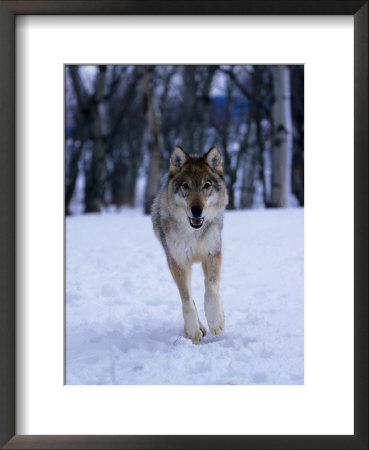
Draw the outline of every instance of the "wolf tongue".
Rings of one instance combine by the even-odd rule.
[[[201,225],[201,224],[203,220],[202,218],[192,218],[191,220],[192,224],[196,226]]]

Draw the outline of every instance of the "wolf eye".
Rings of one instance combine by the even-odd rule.
[[[189,190],[189,186],[185,181],[182,185],[183,188],[187,190],[188,188]]]
[[[204,189],[209,189],[211,185],[209,185],[211,184],[207,182],[206,184],[205,182]]]

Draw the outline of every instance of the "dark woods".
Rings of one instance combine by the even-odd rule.
[[[167,170],[170,154],[175,145],[181,145],[188,153],[201,154],[216,144],[222,152],[226,182],[229,194],[229,209],[248,208],[258,206],[275,207],[304,205],[304,66],[116,66],[82,66],[70,65],[66,68],[65,189],[65,210],[67,215],[79,209],[85,212],[99,212],[102,208],[112,205],[116,207],[143,205],[145,213],[149,213],[152,200]]]

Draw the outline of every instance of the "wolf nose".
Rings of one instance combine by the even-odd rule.
[[[191,206],[191,210],[193,217],[201,217],[201,216],[203,209],[201,206],[197,205],[196,205],[192,207]]]

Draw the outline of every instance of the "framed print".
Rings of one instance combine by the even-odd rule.
[[[1,367],[0,444],[7,448],[368,448],[367,340],[368,336],[368,197],[368,4],[364,0],[335,2],[279,1],[213,3],[207,2],[130,2],[123,1],[0,1],[0,88],[2,108],[0,112],[1,246]],[[265,290],[252,271],[245,288],[251,297],[247,320],[237,307],[237,288],[247,281],[246,272],[229,271],[237,257],[224,255],[227,304],[226,316],[239,327],[238,333],[230,325],[223,336],[207,337],[196,348],[172,322],[180,323],[180,316],[152,324],[148,320],[158,312],[142,287],[159,290],[158,280],[169,290],[162,265],[152,274],[149,267],[159,249],[153,251],[148,265],[130,247],[143,251],[133,233],[141,228],[144,241],[146,232],[132,214],[124,215],[124,226],[108,212],[100,216],[118,234],[126,232],[128,247],[105,247],[107,239],[92,216],[64,218],[64,167],[70,180],[71,159],[82,141],[76,129],[79,107],[75,93],[82,87],[86,98],[92,91],[88,78],[118,86],[123,99],[130,80],[136,80],[130,92],[140,88],[145,95],[118,103],[110,116],[131,105],[127,128],[133,141],[155,139],[155,126],[150,136],[132,119],[140,116],[141,106],[153,125],[155,120],[152,89],[159,75],[161,82],[171,75],[178,86],[192,74],[203,87],[201,75],[218,77],[215,90],[208,93],[209,117],[196,113],[199,123],[211,123],[215,134],[226,103],[230,108],[235,140],[245,132],[235,117],[259,117],[249,113],[249,105],[228,92],[243,89],[239,79],[277,80],[286,64],[292,65],[288,72],[300,77],[304,66],[306,150],[305,169],[306,193],[305,216],[283,223],[291,239],[302,223],[305,235],[295,241],[304,251],[286,253],[290,266],[284,285],[293,291],[292,277],[300,283],[294,297],[301,299],[304,270],[304,306],[280,316],[278,334],[270,323],[270,314],[276,313],[266,300],[279,297],[279,310],[290,302],[283,289],[274,294]],[[264,240],[249,240],[249,249],[258,241],[256,257],[260,254],[268,236],[279,236],[280,247],[287,247],[278,228],[258,221]],[[109,172],[130,150],[112,146],[105,165]],[[123,279],[107,264],[118,251],[127,255]],[[190,204],[192,228],[202,227],[204,203]],[[177,147],[172,156],[166,155],[172,171],[187,154]],[[241,177],[232,202],[237,205],[248,200]],[[79,170],[89,176],[88,141]],[[98,262],[110,268],[104,272],[102,285],[95,282]],[[86,189],[82,207],[92,211],[100,200],[97,196],[89,203]],[[176,127],[176,94],[171,101],[171,127]],[[90,94],[99,113],[106,107],[97,94]],[[213,335],[221,331],[215,319],[205,322]],[[181,192],[189,195],[193,180],[182,180]],[[219,160],[215,157],[205,163],[219,174]],[[102,199],[113,199],[113,177]],[[81,207],[75,197],[67,205],[71,212]],[[113,318],[123,312],[116,301],[127,303],[121,322]],[[270,337],[264,342],[257,333],[270,329]],[[142,282],[135,278],[138,265],[145,275]],[[183,141],[198,135],[195,127],[192,134],[183,133]],[[273,275],[282,283],[276,260]],[[142,322],[135,335],[133,325],[139,316]],[[215,175],[201,184],[210,189]],[[165,354],[168,336],[175,342]],[[196,333],[186,332],[195,344],[198,340]],[[85,256],[83,262],[74,249],[79,247]],[[253,257],[260,274],[266,269]],[[128,349],[120,341],[132,337]],[[274,354],[283,355],[275,367]],[[266,303],[251,302],[260,295]],[[226,167],[227,153],[220,149]],[[148,308],[139,310],[133,300]],[[212,147],[208,155],[219,155]],[[269,126],[265,116],[262,130]],[[292,336],[294,345],[285,345]],[[82,76],[87,84],[77,84]],[[199,382],[193,382],[196,370]],[[110,309],[100,308],[100,301]],[[260,94],[269,90],[263,85]]]
[[[66,151],[66,224],[65,385],[203,385],[283,385],[296,386],[304,384],[304,340],[303,263],[304,231],[303,143],[304,65],[298,65],[124,65],[73,65],[65,64]],[[272,77],[291,85],[291,117],[298,137],[295,143],[293,197],[284,190],[271,190],[272,178],[265,168],[272,161],[266,148],[271,125],[267,124],[266,113],[255,114],[257,101],[266,105],[258,108],[271,111]],[[183,327],[172,302],[174,295],[170,270],[163,274],[162,255],[148,218],[151,208],[155,233],[162,237],[168,252],[174,259],[176,244],[168,245],[171,233],[181,226],[192,245],[179,253],[178,260],[199,242],[204,244],[210,231],[216,236],[216,252],[219,252],[221,235],[223,250],[216,263],[200,252],[188,258],[188,267],[177,280],[179,289],[183,290],[182,277],[191,277],[191,295],[198,305],[191,321],[185,314]],[[78,123],[83,120],[84,100],[75,94],[81,91],[86,99],[89,75],[95,82],[105,79],[112,111],[106,118],[111,134],[110,142],[100,155],[112,165],[102,187],[96,177],[102,168],[95,159],[86,160],[89,151],[95,154],[97,139],[80,146],[83,139]],[[172,203],[177,195],[173,179],[157,200],[151,201],[160,188],[154,171],[156,158],[150,150],[157,135],[166,143],[158,146],[160,178],[165,179],[165,166],[174,174],[173,158],[182,158],[190,164],[176,175],[187,179],[179,199],[183,206]],[[217,273],[223,291],[201,273],[199,259]],[[265,94],[258,99],[242,95],[241,88],[246,83],[250,90],[265,89]],[[258,186],[256,150],[263,153],[264,176]],[[276,252],[263,250],[256,244],[257,253],[252,256],[253,243],[262,240],[267,248],[278,246]],[[150,118],[161,123],[159,132],[145,125]],[[261,148],[253,144],[256,129],[260,131]],[[231,163],[234,146],[239,146],[240,158]],[[207,286],[203,309],[201,305],[203,279]],[[186,104],[185,98],[209,98],[206,103],[199,100]],[[167,208],[173,218],[169,223],[161,213]],[[172,154],[166,150],[175,135],[175,147]],[[281,281],[286,275],[290,281],[285,291]],[[218,166],[208,166],[211,156],[216,159]],[[263,282],[259,281],[260,265],[264,267]],[[280,103],[275,103],[275,117],[279,117]],[[83,176],[86,180],[83,190],[79,188]],[[95,121],[87,120],[85,125],[88,129]],[[229,325],[226,334],[222,333],[226,321]],[[224,143],[220,148],[211,145],[215,142]],[[184,208],[187,216],[196,213],[200,218],[184,216]],[[195,175],[201,178],[195,189]],[[223,126],[227,125],[228,145]],[[123,239],[121,223],[126,223]],[[246,290],[248,299],[246,310],[244,304]],[[141,106],[147,97],[149,107]],[[264,185],[263,197],[257,192]],[[277,313],[270,306],[279,304]],[[221,217],[227,225],[222,230]],[[109,372],[101,367],[114,367]],[[212,252],[210,243],[205,252]],[[243,270],[248,265],[248,276]]]

